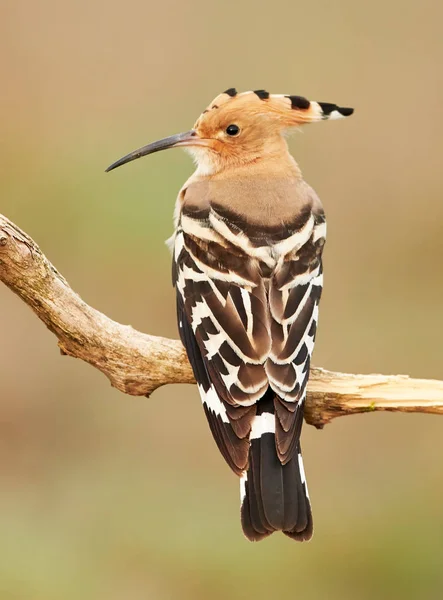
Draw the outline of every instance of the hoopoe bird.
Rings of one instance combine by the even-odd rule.
[[[310,363],[317,327],[318,307],[322,289],[322,254],[326,233],[326,222],[322,204],[314,191],[304,180],[296,162],[289,152],[284,135],[287,130],[307,123],[350,116],[353,109],[291,95],[272,95],[263,90],[240,93],[232,88],[217,96],[197,120],[192,130],[157,141],[128,154],[110,166],[108,171],[143,156],[169,148],[182,147],[190,150],[198,167],[179,192],[175,213],[175,232],[170,240],[173,250],[173,281],[176,291],[179,333],[191,363],[211,432],[224,459],[240,479],[242,528],[247,539],[255,542],[278,530],[297,541],[310,540],[313,532],[312,514],[302,459],[300,440]]]

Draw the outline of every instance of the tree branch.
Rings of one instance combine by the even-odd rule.
[[[195,383],[194,378],[182,344],[178,341],[141,333],[130,326],[117,323],[85,303],[70,287],[64,278],[47,259],[32,239],[4,216],[0,215],[0,279],[25,302],[56,336],[62,353],[84,360],[105,374],[114,387],[127,394],[148,396],[157,388],[168,383]],[[373,411],[393,411],[443,414],[443,381],[412,379],[407,376],[359,375],[333,372],[313,367],[310,376],[305,417],[308,423],[321,427],[337,416]]]

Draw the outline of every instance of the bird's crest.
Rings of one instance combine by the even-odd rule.
[[[195,128],[207,122],[229,120],[241,115],[247,118],[267,117],[279,123],[282,128],[293,127],[307,123],[330,119],[338,119],[352,115],[354,109],[346,107],[341,107],[332,103],[312,101],[297,95],[271,94],[264,89],[239,93],[234,88],[229,88],[213,100],[204,111],[196,123]]]

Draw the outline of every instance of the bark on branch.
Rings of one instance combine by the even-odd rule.
[[[67,282],[42,253],[34,241],[4,216],[0,215],[0,279],[25,302],[56,336],[62,353],[84,360],[105,374],[113,386],[127,394],[148,396],[158,387],[168,383],[194,383],[193,374],[182,345],[179,341],[142,333],[127,325],[119,324],[88,305],[72,290]],[[314,367],[311,369],[306,410],[306,421],[319,428],[337,416],[373,411],[393,411],[443,414],[443,381],[415,379],[402,375],[359,375],[333,372]]]

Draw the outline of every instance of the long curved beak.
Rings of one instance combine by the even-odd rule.
[[[121,158],[109,166],[106,170],[106,173],[120,166],[144,156],[170,148],[185,146],[191,146],[206,145],[205,140],[199,138],[194,130],[190,130],[190,131],[178,134],[153,142],[134,151]]]

